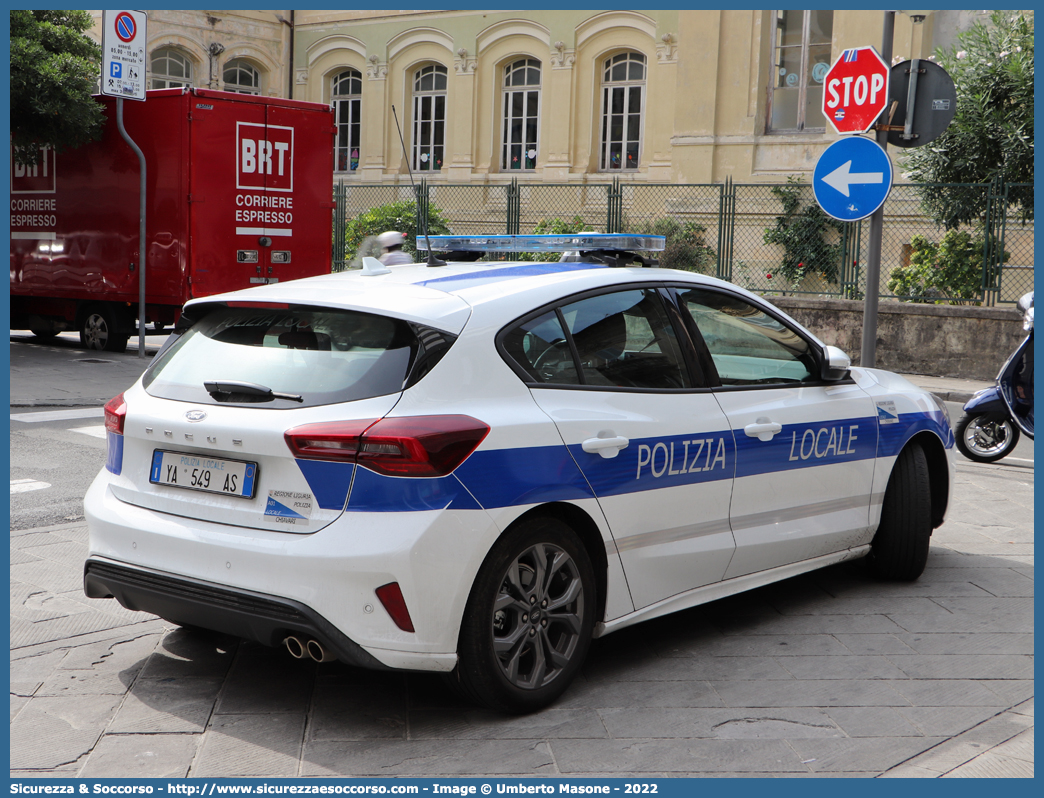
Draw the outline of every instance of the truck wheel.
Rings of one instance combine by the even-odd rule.
[[[911,443],[902,450],[895,463],[886,488],[880,524],[871,544],[871,549],[867,559],[870,569],[880,578],[899,581],[914,581],[921,575],[926,565],[932,526],[930,478],[927,459],[922,448],[917,443]]]
[[[129,336],[119,333],[119,326],[115,315],[108,305],[96,305],[88,308],[84,314],[80,326],[80,337],[81,343],[86,349],[113,352],[125,352]]]
[[[597,596],[593,568],[581,541],[569,527],[556,519],[540,518],[524,522],[502,538],[491,550],[477,576],[465,613],[460,634],[458,666],[450,676],[468,698],[496,711],[518,713],[532,712],[550,704],[564,692],[581,666],[591,642]]]

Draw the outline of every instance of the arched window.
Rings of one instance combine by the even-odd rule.
[[[413,87],[413,106],[412,169],[419,171],[440,171],[444,161],[446,105],[447,71],[445,67],[440,65],[430,65],[417,70],[414,76]]]
[[[260,72],[245,59],[232,59],[225,64],[223,75],[224,90],[237,93],[259,95],[261,90]]]
[[[600,159],[599,168],[603,170],[638,169],[640,156],[646,70],[646,60],[643,54],[628,51],[605,59],[602,80],[602,117]]]
[[[155,50],[152,54],[150,61],[151,81],[150,88],[154,89],[186,87],[192,85],[191,63],[187,57],[176,49],[167,47]]]
[[[347,69],[333,77],[331,99],[335,111],[337,134],[335,149],[335,170],[341,172],[357,170],[360,162],[361,110],[362,75],[357,69]]]
[[[503,125],[502,170],[531,170],[535,168],[538,145],[538,129],[541,75],[541,66],[539,61],[527,58],[518,60],[506,66],[504,70],[503,97]]]

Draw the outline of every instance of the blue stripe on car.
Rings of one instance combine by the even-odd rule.
[[[110,431],[106,431],[107,443],[107,457],[105,466],[108,471],[117,476],[121,475],[124,445],[124,436]]]
[[[837,462],[848,462],[875,458],[878,442],[878,423],[875,417],[863,417],[808,424],[788,424],[768,442],[747,435],[743,429],[735,430],[738,452],[737,478],[826,465]]]
[[[937,434],[948,448],[953,446],[953,435],[941,413],[902,413],[896,423],[879,424],[876,418],[853,418],[813,424],[788,424],[768,442],[747,435],[742,429],[633,440],[613,459],[583,451],[582,445],[529,447],[475,451],[452,475],[435,478],[389,477],[359,467],[352,485],[351,464],[301,460],[297,461],[319,504],[323,509],[341,509],[351,489],[347,512],[396,512],[447,509],[486,509],[618,495],[670,487],[782,472],[796,469],[897,455],[905,443],[923,429]]]
[[[514,449],[484,450],[476,451],[454,472],[484,508],[513,506],[536,503],[593,498],[591,488],[564,446],[545,446]]]
[[[880,434],[877,453],[879,457],[897,456],[907,441],[916,434],[925,430],[935,433],[943,442],[945,449],[953,448],[955,441],[952,430],[940,411],[900,414],[898,424],[880,424]]]
[[[603,458],[601,454],[585,452],[580,444],[569,445],[569,450],[591,482],[596,494],[602,497],[733,478],[736,464],[735,448],[732,431],[725,431],[630,440],[627,447],[611,458]]]
[[[564,445],[479,451],[472,454],[451,476],[430,478],[396,477],[380,475],[364,467],[359,467],[352,484],[350,465],[322,461],[296,460],[320,505],[323,509],[341,509],[351,483],[351,499],[345,510],[351,512],[393,512],[440,509],[478,509],[593,498],[593,493]]]
[[[321,509],[342,510],[345,506],[352,478],[354,464],[298,459],[296,461],[311,489],[316,502]]]
[[[450,509],[459,510],[475,510],[482,509],[455,475],[430,478],[394,477],[377,474],[362,466],[357,471],[346,512],[388,512],[421,511]]]

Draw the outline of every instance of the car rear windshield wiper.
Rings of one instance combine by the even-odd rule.
[[[221,399],[237,394],[270,399],[285,399],[298,402],[304,401],[301,395],[276,392],[265,386],[253,383],[238,381],[208,381],[203,383],[205,388],[214,398]]]

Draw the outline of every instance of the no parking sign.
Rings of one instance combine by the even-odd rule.
[[[147,15],[143,11],[120,10],[116,11],[103,11],[102,29],[102,44],[103,56],[101,82],[101,93],[106,95],[136,100],[145,100],[147,67],[146,38]]]

